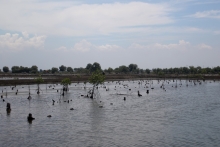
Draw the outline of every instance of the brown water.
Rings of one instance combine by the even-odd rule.
[[[169,84],[165,81],[165,87],[166,91],[160,88],[162,82],[158,83],[155,79],[152,84],[147,84],[148,88],[145,87],[145,82],[139,85],[137,81],[126,81],[119,84],[115,82],[105,83],[109,91],[102,87],[99,88],[100,98],[99,96],[95,99],[85,98],[80,95],[85,95],[86,91],[83,87],[82,83],[78,84],[74,83],[70,86],[70,91],[63,97],[55,90],[61,89],[61,85],[55,85],[50,88],[46,85],[41,85],[41,94],[36,96],[36,85],[31,85],[31,93],[32,99],[28,101],[28,85],[17,86],[13,91],[10,87],[0,87],[1,95],[3,91],[5,103],[0,98],[0,147],[42,146],[55,147],[65,146],[96,147],[110,146],[125,147],[141,146],[169,147],[173,146],[184,147],[206,147],[219,146],[220,142],[220,83],[211,81],[202,82],[201,86],[197,81],[197,85],[182,80],[182,86],[178,80],[177,84],[179,87],[175,88],[176,82],[171,81]],[[10,101],[12,110],[9,116],[6,112],[6,103]],[[35,118],[30,124],[27,120],[27,114],[32,113]],[[142,97],[137,96],[138,89],[142,95]],[[126,84],[130,87],[126,88],[121,85]],[[56,101],[55,105],[52,105],[52,99]],[[91,85],[87,84],[87,91]],[[14,94],[18,88],[18,95]],[[149,89],[149,94],[146,93],[146,89]],[[68,104],[66,100],[72,100]],[[47,115],[53,115],[49,119]],[[74,108],[73,112],[69,108]],[[190,85],[187,88],[186,84]],[[154,86],[154,89],[149,88]],[[7,99],[6,96],[6,89],[7,91]],[[123,100],[126,96],[126,101]],[[99,107],[102,104],[103,108]]]

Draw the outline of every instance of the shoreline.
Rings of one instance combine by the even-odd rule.
[[[127,74],[107,74],[109,75],[105,75],[105,81],[112,81],[131,80],[159,80],[172,79],[191,80],[220,80],[220,75],[167,75],[161,76],[150,74],[141,74],[137,75]],[[23,74],[0,74],[0,86],[4,86],[23,85],[36,84],[35,78],[39,76],[35,74],[31,75]],[[45,81],[41,84],[59,83],[65,78],[70,78],[70,79],[72,83],[83,82],[88,82],[88,77],[89,79],[90,75],[83,75],[63,74],[58,75],[48,74],[44,74],[42,75],[41,75],[44,80]]]

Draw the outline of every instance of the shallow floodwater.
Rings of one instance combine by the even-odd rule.
[[[60,95],[61,85],[51,84],[44,84],[40,85],[41,91],[40,95],[36,94],[36,85],[30,85],[31,100],[27,99],[29,91],[27,85],[16,86],[13,91],[10,86],[4,87],[0,87],[0,95],[3,94],[3,99],[0,99],[0,147],[19,147],[23,146],[28,147],[40,146],[57,147],[65,146],[76,147],[106,147],[110,146],[123,147],[143,147],[147,146],[154,147],[206,147],[219,146],[220,142],[220,81],[214,81],[197,82],[195,83],[183,80],[174,81],[159,81],[155,80],[149,81],[143,81],[129,81],[111,82],[105,82],[106,89],[100,85],[95,99],[86,98],[81,95],[86,95],[92,85],[86,84],[86,90],[83,83],[72,83],[69,90],[64,97]],[[30,124],[27,120],[27,116],[30,112],[36,118]],[[11,103],[11,114],[6,114],[6,102]],[[137,91],[140,91],[141,97],[138,97]],[[164,83],[164,89],[159,87]],[[52,106],[52,100],[56,103]],[[53,115],[49,119],[47,115]],[[149,94],[145,93],[148,88]],[[18,88],[18,95],[15,94]],[[69,109],[74,107],[74,111]]]

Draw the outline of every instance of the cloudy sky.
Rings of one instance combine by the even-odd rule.
[[[141,0],[137,1],[127,0],[32,0],[0,0],[0,68],[7,66],[10,68],[15,65],[20,66],[28,66],[37,65],[39,69],[48,69],[52,67],[58,67],[62,65],[73,67],[86,67],[87,64],[96,62],[100,63],[103,69],[110,67],[114,68],[123,65],[127,66],[131,63],[137,64],[141,68],[164,68],[188,66],[215,67],[220,65],[220,0]]]

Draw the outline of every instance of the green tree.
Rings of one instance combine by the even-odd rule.
[[[9,72],[9,69],[6,65],[5,67],[4,65],[3,70],[5,73]]]
[[[31,68],[31,73],[38,73],[38,67],[35,65],[34,64]]]
[[[41,76],[40,74],[39,77],[35,79],[37,84],[37,94],[40,94],[40,84],[44,82],[44,81]]]
[[[203,69],[199,66],[197,67],[196,68],[197,74],[201,74],[202,70]]]
[[[73,72],[73,68],[71,67],[67,67],[67,72]]]
[[[177,74],[181,73],[179,72],[179,68],[175,67],[174,69],[173,67],[173,71],[176,75]]]
[[[114,71],[117,75],[119,72],[119,68],[115,68]]]
[[[173,74],[173,68],[169,68],[168,71],[169,74]]]
[[[131,72],[135,71],[138,67],[137,64],[130,64],[128,67],[130,72]]]
[[[154,74],[157,74],[157,69],[155,68],[153,68],[152,71]]]
[[[98,70],[99,71],[101,71],[101,67],[99,63],[95,62],[94,62],[91,68],[91,72],[94,72]]]
[[[14,73],[19,73],[20,71],[20,70],[19,66],[12,66],[11,70],[13,74]]]
[[[99,84],[103,84],[105,79],[105,75],[100,71],[96,70],[98,71],[93,72],[91,76],[89,78],[89,84],[90,82],[93,86],[92,93],[90,98],[93,98],[94,91],[95,87],[99,85]]]
[[[142,74],[144,73],[144,70],[143,69],[139,69],[139,73]]]
[[[59,67],[60,71],[66,71],[66,66],[62,65]]]
[[[119,66],[119,72],[122,73],[128,73],[129,72],[129,68],[127,66],[123,65],[121,66]]]
[[[148,74],[150,74],[150,69],[146,69],[145,72]]]
[[[162,72],[165,74],[169,73],[168,72],[168,70],[169,69],[166,68],[162,69]]]
[[[191,74],[196,74],[196,70],[195,70],[194,66],[189,66],[190,75]]]
[[[207,67],[206,69],[205,67],[207,74],[211,74],[212,70],[211,68]]]
[[[87,74],[89,71],[86,69],[82,67],[78,68],[74,68],[74,72],[79,74],[83,74],[83,73]]]
[[[68,91],[68,85],[72,84],[71,83],[70,79],[68,78],[66,78],[61,81],[61,85],[63,85],[63,94],[62,94],[64,97],[64,91]]]
[[[218,65],[216,68],[215,66],[212,70],[214,71],[212,73],[216,74],[220,73],[220,67]]]
[[[159,76],[163,76],[165,74],[161,71],[159,71],[158,74]]]
[[[54,67],[53,66],[51,70],[53,74],[57,72],[58,72],[58,68]]]
[[[189,74],[190,71],[189,71],[188,67],[183,67],[182,71],[183,69],[183,74]]]
[[[86,68],[90,73],[92,69],[92,64],[88,63],[86,67]]]
[[[205,68],[203,68],[201,72],[201,74],[207,74],[207,72]]]
[[[107,70],[107,71],[110,75],[113,71],[113,70],[110,66]]]

